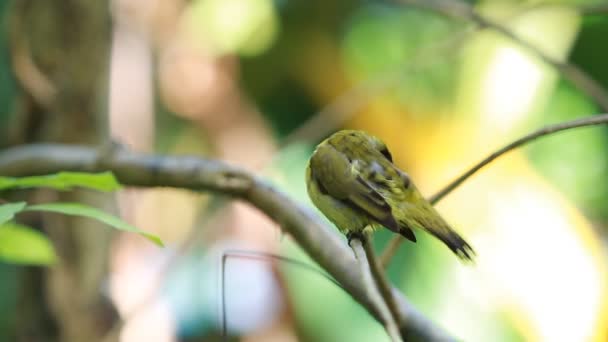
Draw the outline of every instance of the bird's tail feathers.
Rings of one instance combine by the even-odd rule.
[[[437,211],[429,205],[427,209],[430,211],[416,218],[416,221],[426,230],[440,240],[462,260],[465,261],[473,261],[476,254],[473,248],[456,232],[446,223]]]
[[[452,230],[448,230],[441,234],[433,234],[437,237],[443,242],[463,261],[473,261],[475,256],[475,252],[473,249],[459,234]]]

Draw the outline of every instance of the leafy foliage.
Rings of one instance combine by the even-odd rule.
[[[20,212],[29,211],[40,211],[57,213],[74,216],[80,216],[98,220],[118,230],[138,233],[159,246],[163,246],[161,239],[155,235],[147,233],[112,215],[95,208],[80,203],[47,203],[28,206],[26,202],[15,202],[0,205],[0,260],[19,264],[50,265],[56,260],[56,254],[50,241],[41,233],[31,228],[10,221]],[[57,174],[25,177],[0,177],[0,191],[5,190],[42,187],[65,191],[78,187],[107,192],[118,190],[121,186],[110,171],[96,174],[77,172],[61,172]]]
[[[9,203],[1,205],[0,206],[0,225],[11,220],[14,216],[16,214],[21,211],[25,208],[26,204],[25,202],[18,202],[14,203]]]
[[[24,210],[31,211],[42,211],[58,213],[75,216],[81,216],[95,219],[119,230],[134,232],[139,234],[145,237],[159,246],[164,246],[160,238],[152,234],[143,231],[114,216],[92,207],[77,203],[48,203],[37,205],[29,206]]]
[[[52,265],[57,259],[55,251],[50,241],[44,234],[29,227],[13,223],[6,223],[0,226],[0,260],[13,263],[31,265]]]
[[[71,190],[76,187],[81,187],[99,191],[109,192],[117,190],[121,187],[111,172],[106,172],[94,174],[93,173],[71,172],[58,172],[60,173],[50,175],[23,177],[18,178],[12,177],[0,177],[0,190],[4,190],[18,188],[26,188],[41,187],[50,188],[58,190]]]

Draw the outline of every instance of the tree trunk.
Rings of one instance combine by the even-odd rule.
[[[109,5],[107,1],[75,0],[15,0],[11,9],[9,23],[9,34],[13,71],[21,89],[19,102],[21,106],[17,117],[18,127],[12,131],[12,144],[42,141],[87,144],[98,144],[105,132],[104,87],[106,83],[110,29]],[[17,328],[17,339],[31,341],[31,331],[38,330],[35,338],[42,340],[57,340],[69,342],[100,341],[116,318],[116,314],[103,293],[103,280],[107,273],[107,256],[111,231],[90,220],[49,214],[35,218],[34,222],[48,233],[60,257],[57,264],[47,269],[28,269],[24,280],[41,279],[40,283],[23,285],[20,321],[29,322]],[[33,200],[81,202],[98,207],[107,207],[108,198],[82,192],[60,193],[39,190]],[[41,312],[48,312],[43,318]]]

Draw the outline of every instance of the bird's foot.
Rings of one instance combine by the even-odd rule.
[[[353,239],[357,239],[362,240],[363,238],[363,234],[360,232],[355,232],[351,231],[346,234],[346,235],[349,247]]]

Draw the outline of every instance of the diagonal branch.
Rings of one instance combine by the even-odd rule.
[[[524,39],[505,26],[477,13],[471,5],[461,0],[400,0],[401,3],[427,9],[446,16],[462,18],[477,24],[482,27],[488,28],[509,39],[523,48],[537,56],[541,60],[556,69],[562,76],[570,81],[580,90],[591,97],[604,111],[608,111],[608,92],[599,83],[577,66],[554,57],[539,48],[530,42]]]
[[[395,317],[389,307],[388,300],[380,293],[379,286],[380,284],[378,280],[374,281],[374,277],[372,274],[372,264],[376,263],[376,259],[369,258],[368,249],[364,247],[365,244],[370,245],[370,244],[366,237],[354,237],[349,243],[354,253],[358,263],[362,278],[362,281],[368,293],[368,295],[373,301],[375,306],[382,316],[385,323],[385,328],[392,342],[403,342],[395,322]]]
[[[585,117],[570,121],[546,126],[528,134],[508,144],[496,151],[492,153],[465,172],[434,195],[429,198],[430,204],[435,204],[459,186],[466,180],[478,171],[499,157],[517,148],[533,141],[541,137],[553,134],[562,131],[582,127],[598,125],[604,124],[608,124],[608,114],[599,114],[591,117]],[[403,239],[399,236],[394,236],[381,257],[381,264],[386,267],[396,252]]]
[[[49,144],[19,146],[0,153],[0,174],[7,176],[22,176],[47,174],[62,171],[76,171],[89,172],[112,171],[121,183],[130,186],[155,187],[161,186],[213,192],[231,196],[236,199],[244,200],[259,209],[281,225],[315,261],[344,286],[345,290],[377,319],[382,322],[382,317],[374,305],[361,279],[361,274],[352,253],[343,241],[314,213],[275,188],[266,181],[246,171],[216,160],[184,157],[148,155],[117,149],[106,151],[92,148]],[[397,289],[393,288],[393,294],[400,313],[398,323],[400,331],[407,341],[453,341],[453,338],[414,308]]]
[[[546,126],[522,137],[503,147],[486,157],[434,195],[428,199],[433,205],[451,192],[467,179],[482,168],[490,163],[502,155],[539,138],[545,136],[562,131],[580,127],[590,126],[604,124],[608,123],[608,114],[601,114],[590,117],[586,117],[566,122]]]
[[[368,260],[369,269],[381,296],[389,311],[390,317],[399,317],[400,314],[392,292],[390,282],[375,253],[373,248],[372,241],[373,229],[370,227],[366,227],[363,232],[361,240],[363,248]],[[406,317],[401,319],[408,319]]]

